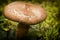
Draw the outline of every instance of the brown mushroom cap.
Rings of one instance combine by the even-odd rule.
[[[18,23],[31,24],[35,24],[39,23],[45,19],[46,18],[46,14],[44,9],[41,7],[30,3],[22,2],[15,2],[11,3],[4,7],[4,16],[9,19],[15,21],[20,22]]]

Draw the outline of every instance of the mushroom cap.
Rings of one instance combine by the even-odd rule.
[[[46,13],[44,9],[40,6],[29,3],[24,2],[20,2],[16,1],[17,2],[13,2],[4,7],[4,16],[9,19],[17,22],[25,24],[30,24],[28,25],[32,24],[36,24],[39,23],[45,19],[46,17]]]

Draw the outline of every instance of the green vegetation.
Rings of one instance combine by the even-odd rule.
[[[7,34],[6,33],[11,27],[12,31],[15,31],[15,29],[18,23],[7,19],[3,16],[3,9],[5,5],[7,5],[9,3],[13,2],[13,1],[26,1],[27,2],[35,3],[35,4],[41,5],[46,10],[46,13],[47,13],[47,18],[42,22],[36,25],[31,25],[31,27],[28,33],[28,35],[27,35],[29,39],[31,39],[31,40],[36,40],[37,37],[38,37],[39,40],[59,40],[60,39],[60,0],[0,0],[0,39],[1,39],[3,38],[6,37]],[[13,37],[15,37],[13,36]],[[36,36],[38,36],[36,37]],[[34,26],[34,27],[33,27]],[[11,34],[10,34],[11,35]]]

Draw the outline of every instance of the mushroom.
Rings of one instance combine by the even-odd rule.
[[[13,21],[18,22],[19,22],[19,23],[16,29],[16,38],[18,39],[25,35],[28,31],[30,26],[30,25],[34,25],[39,23],[43,21],[46,17],[46,13],[44,9],[40,6],[33,4],[24,2],[20,2],[16,1],[17,2],[13,2],[4,7],[4,14],[3,15],[7,18]]]

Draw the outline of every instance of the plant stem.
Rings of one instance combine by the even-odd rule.
[[[17,28],[16,31],[16,40],[18,40],[24,36],[25,35],[26,35],[29,29],[30,25],[27,25],[19,23]]]

